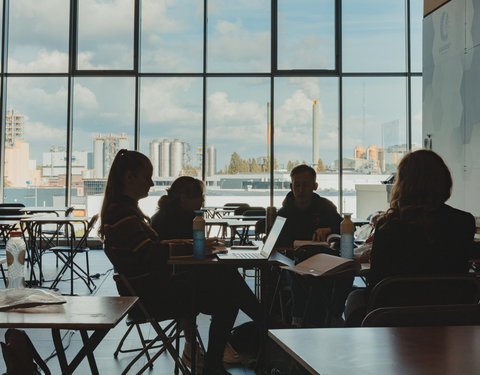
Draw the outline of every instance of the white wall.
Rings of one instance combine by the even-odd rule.
[[[477,197],[480,192],[480,35],[480,0],[452,0],[435,11],[424,19],[423,32],[423,136],[431,135],[432,149],[442,155],[451,170],[454,183],[452,197],[448,203],[458,208],[480,215],[480,201]]]

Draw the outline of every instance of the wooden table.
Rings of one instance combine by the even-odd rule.
[[[459,326],[455,327],[398,327],[382,328],[378,327],[346,328],[269,330],[268,336],[311,374],[346,375],[354,374],[359,375],[401,375],[430,374],[441,375],[480,374],[480,326]]]
[[[63,374],[72,374],[84,358],[87,356],[92,374],[99,374],[93,352],[111,328],[115,327],[124,317],[137,301],[139,297],[131,297],[65,296],[67,303],[59,305],[46,305],[21,309],[14,309],[0,312],[0,328],[51,328],[52,335],[60,366]],[[74,330],[79,330],[81,335],[84,346],[68,365],[60,334],[61,329]],[[87,331],[94,331],[89,337]]]

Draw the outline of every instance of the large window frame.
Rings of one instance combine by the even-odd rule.
[[[305,70],[301,69],[285,70],[278,69],[277,59],[278,51],[278,8],[277,0],[271,0],[271,51],[270,72],[262,73],[223,73],[207,72],[207,36],[208,0],[203,0],[203,63],[202,72],[194,73],[141,73],[141,18],[142,0],[134,0],[132,12],[134,21],[133,70],[92,70],[78,69],[77,63],[78,49],[78,36],[79,0],[70,0],[68,67],[68,73],[12,73],[8,72],[9,0],[3,0],[1,60],[1,90],[0,114],[2,131],[0,135],[0,202],[4,199],[4,156],[5,152],[4,137],[6,127],[7,81],[8,77],[64,77],[68,79],[67,109],[66,170],[65,204],[70,205],[71,201],[73,114],[74,81],[78,77],[129,77],[135,80],[134,150],[138,150],[140,146],[140,87],[142,78],[155,77],[197,77],[203,79],[202,116],[202,180],[206,180],[206,162],[205,158],[207,141],[207,80],[213,77],[262,77],[270,80],[271,126],[270,158],[274,161],[275,153],[275,125],[274,110],[275,106],[274,83],[276,77],[336,77],[339,81],[338,99],[339,109],[338,119],[339,129],[338,160],[342,160],[344,154],[342,146],[343,118],[343,94],[342,89],[343,78],[350,77],[404,77],[406,81],[406,128],[408,150],[412,148],[411,126],[412,122],[411,103],[412,98],[411,87],[411,77],[422,77],[422,72],[411,72],[411,39],[410,0],[405,0],[405,42],[406,70],[401,72],[347,73],[342,72],[342,0],[335,0],[335,25],[335,69]],[[339,211],[342,212],[342,178],[343,172],[342,163],[339,163],[338,173]],[[274,164],[270,164],[270,202],[273,206],[274,188]]]

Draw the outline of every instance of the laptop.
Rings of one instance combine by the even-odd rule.
[[[268,260],[273,253],[273,249],[281,232],[286,220],[286,218],[278,216],[276,219],[266,240],[264,244],[260,242],[260,245],[257,250],[244,250],[232,248],[228,249],[228,252],[223,254],[217,254],[218,260],[226,260],[230,261],[237,260],[241,261],[250,260]]]

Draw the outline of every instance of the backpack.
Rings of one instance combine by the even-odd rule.
[[[1,342],[2,351],[5,362],[6,363],[7,375],[39,375],[40,373],[38,367],[40,367],[45,375],[49,375],[51,374],[47,366],[38,353],[27,335],[23,330],[13,329],[8,329],[5,334],[5,343]]]

